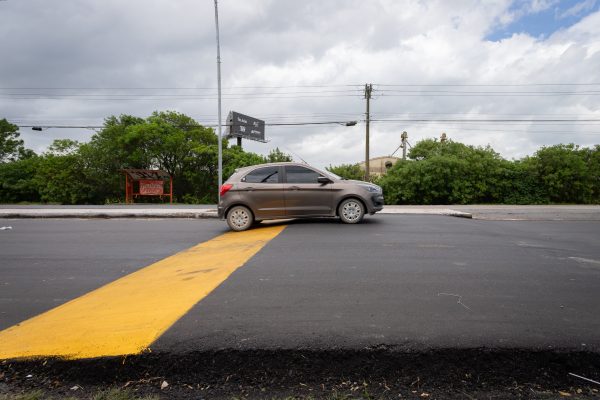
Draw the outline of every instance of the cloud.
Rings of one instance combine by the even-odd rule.
[[[572,141],[587,146],[598,142],[600,128],[583,124],[467,123],[429,123],[397,122],[401,119],[550,118],[600,118],[600,105],[598,95],[543,95],[539,92],[598,91],[596,75],[600,67],[600,12],[591,13],[572,26],[541,39],[518,33],[497,42],[486,41],[486,35],[518,8],[536,13],[555,7],[554,1],[534,1],[518,6],[507,0],[410,1],[310,0],[256,0],[240,2],[219,1],[224,98],[223,113],[234,110],[273,122],[334,121],[363,120],[365,111],[364,84],[373,82],[371,156],[390,154],[399,144],[401,131],[407,130],[410,143],[446,132],[450,138],[473,145],[490,144],[506,158],[525,156],[543,145]],[[216,123],[216,58],[213,2],[146,0],[117,1],[67,0],[50,3],[44,0],[0,1],[0,35],[10,40],[0,41],[0,88],[0,115],[21,123],[100,124],[107,115],[127,113],[147,117],[153,110],[179,110],[208,125]],[[277,146],[295,152],[317,167],[364,160],[364,123],[354,127],[332,126],[267,127],[268,145],[244,141],[245,149],[264,153]],[[91,130],[49,130],[38,133],[22,130],[27,145],[39,151],[54,138],[69,137],[87,141]],[[93,88],[76,90],[36,89],[26,93],[59,94],[57,98],[18,99],[8,88]],[[475,85],[532,84],[538,83],[576,83],[582,86],[427,86],[432,84]],[[534,93],[503,97],[501,91]],[[151,90],[147,88],[187,88],[183,89]],[[398,84],[414,86],[384,86]]]
[[[560,0],[541,0],[519,1],[518,0],[508,4],[505,10],[498,17],[496,23],[502,26],[507,26],[517,21],[525,16],[542,13],[559,4]]]
[[[536,13],[547,10],[556,5],[560,3],[560,1],[558,0],[532,0],[532,1],[527,4],[526,4],[525,8],[528,12],[532,13]]]
[[[562,19],[570,17],[576,17],[588,12],[592,10],[596,4],[596,0],[586,0],[578,3],[557,15],[557,18]]]

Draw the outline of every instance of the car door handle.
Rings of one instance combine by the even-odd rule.
[[[287,189],[291,190],[300,190],[300,187],[296,186],[292,186]]]

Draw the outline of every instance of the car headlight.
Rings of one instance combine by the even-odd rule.
[[[368,191],[372,193],[380,193],[382,192],[382,188],[376,185],[370,184],[360,184],[359,186],[363,187],[364,188]]]

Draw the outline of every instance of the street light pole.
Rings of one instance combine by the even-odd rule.
[[[372,84],[365,84],[366,113],[366,127],[365,150],[365,176],[364,181],[370,181],[370,148],[369,150],[370,144],[370,136],[369,132],[370,124],[370,102],[372,91]]]
[[[215,10],[216,41],[217,47],[217,65],[218,87],[218,185],[217,189],[218,195],[218,199],[220,202],[220,189],[222,185],[222,142],[221,107],[221,70],[220,47],[219,35],[218,12],[218,7],[217,0],[214,0]]]

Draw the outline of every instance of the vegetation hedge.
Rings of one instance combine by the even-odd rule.
[[[124,178],[120,170],[127,168],[164,169],[173,177],[175,201],[186,203],[216,203],[217,169],[217,136],[213,130],[202,126],[186,115],[170,111],[154,113],[145,119],[127,115],[106,118],[103,128],[87,144],[66,139],[54,141],[45,153],[38,155],[26,148],[19,138],[18,127],[0,119],[0,203],[36,202],[70,204],[100,204],[124,201]],[[426,139],[410,149],[407,160],[397,162],[384,176],[373,180],[383,188],[387,204],[547,204],[551,203],[600,204],[600,144],[590,148],[581,148],[573,143],[542,147],[534,155],[518,160],[506,160],[490,147],[474,147],[457,142]],[[223,178],[230,176],[236,168],[268,162],[291,161],[291,157],[276,148],[266,157],[231,146],[225,140],[223,144]],[[357,164],[344,164],[326,168],[348,179],[362,179],[363,173]]]

